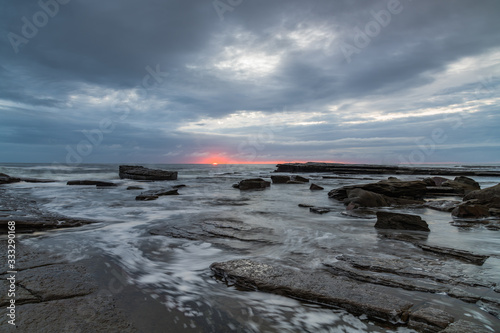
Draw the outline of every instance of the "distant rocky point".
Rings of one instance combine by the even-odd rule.
[[[174,171],[161,170],[155,169],[151,169],[140,166],[132,166],[121,165],[119,168],[119,175],[121,179],[146,180],[177,180],[178,173]]]
[[[291,163],[277,164],[275,172],[287,172],[291,173],[310,172],[326,172],[338,174],[400,174],[423,175],[437,175],[460,176],[500,176],[500,171],[495,171],[479,169],[467,168],[418,167],[412,167],[381,165],[357,164],[328,163],[310,162],[305,163]]]

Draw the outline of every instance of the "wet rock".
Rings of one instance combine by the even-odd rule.
[[[377,221],[374,228],[385,229],[407,230],[424,231],[429,232],[430,230],[427,223],[420,218],[422,217],[415,215],[405,214],[386,212],[379,211],[377,214]]]
[[[128,178],[126,179],[143,180],[158,180],[156,181],[165,180],[176,180],[179,173],[172,171],[161,170],[155,169],[150,169],[140,166],[132,166],[120,165],[119,168],[119,175],[121,179]]]
[[[463,218],[481,218],[489,216],[489,210],[487,206],[478,204],[474,204],[470,202],[466,202],[462,204],[461,204],[452,211],[452,215],[456,217]]]
[[[460,177],[456,177],[453,181],[451,180],[446,181],[442,183],[443,188],[444,187],[449,187],[454,189],[458,194],[465,195],[471,192],[476,190],[480,190],[480,187],[478,183],[474,180],[470,178],[463,176],[458,176]]]
[[[410,313],[408,326],[417,330],[421,332],[430,333],[439,332],[450,324],[455,321],[455,318],[450,314],[440,309],[432,307],[424,307]]]
[[[427,186],[427,190],[426,195],[429,196],[463,196],[463,192],[458,192],[455,188],[451,187],[439,186]]]
[[[101,181],[85,180],[77,180],[73,181],[69,181],[68,180],[67,185],[76,186],[95,186],[93,185],[100,187],[113,187],[117,186],[117,184],[110,182]]]
[[[1,173],[0,174],[0,185],[5,184],[7,184],[19,182],[22,180],[19,178],[11,177],[5,174]]]
[[[160,196],[179,195],[178,190],[179,189],[164,189],[160,190],[153,190],[142,192],[140,195],[136,196],[135,200],[142,201],[146,201],[155,200],[159,198]]]
[[[138,186],[130,186],[125,190],[142,190],[145,188]]]
[[[295,175],[291,177],[292,182],[293,181],[300,182],[304,183],[309,182],[309,179],[306,178],[298,175]]]
[[[187,187],[187,185],[181,184],[173,186],[171,186],[175,189],[179,189],[182,188]]]
[[[317,214],[323,214],[331,212],[332,209],[331,208],[323,207],[311,207],[309,208],[310,212]]]
[[[489,330],[483,326],[464,320],[461,319],[451,324],[446,328],[443,330],[439,332],[441,333],[491,333],[493,332]]]
[[[311,190],[313,191],[318,190],[324,190],[324,188],[320,186],[315,184],[311,184],[310,189]]]
[[[470,192],[464,198],[464,204],[471,203],[479,205],[485,206],[490,209],[492,208],[496,209],[500,209],[500,184],[484,189]]]
[[[415,245],[419,247],[425,251],[430,251],[442,255],[448,256],[464,261],[472,263],[478,265],[483,265],[485,261],[490,257],[486,255],[481,255],[472,253],[472,252],[454,249],[445,247],[433,246],[428,245],[424,244],[414,243]]]
[[[347,197],[344,201],[344,204],[348,206],[350,210],[351,209],[361,207],[385,207],[390,206],[390,199],[384,195],[376,193],[359,188],[355,188],[353,189],[347,190]]]
[[[348,198],[348,191],[355,189],[360,189],[371,192],[384,195],[391,198],[410,199],[420,199],[426,194],[427,184],[423,181],[403,181],[391,179],[369,184],[345,186],[341,188],[330,191],[327,195],[331,198],[334,198],[338,200],[343,200]]]
[[[237,188],[241,190],[248,190],[257,189],[261,190],[270,187],[270,182],[264,180],[260,178],[255,178],[253,179],[246,179],[241,181],[237,184],[233,185],[234,188]]]
[[[425,207],[440,211],[449,212],[453,211],[460,203],[460,201],[440,200],[433,200],[431,201],[427,201],[424,205]]]
[[[424,179],[429,186],[435,186],[439,187],[442,186],[443,183],[450,180],[450,179],[442,177],[436,176],[437,177],[433,177]]]
[[[209,267],[219,277],[237,284],[242,287],[254,290],[258,290],[315,302],[320,302],[324,304],[342,308],[356,315],[365,315],[370,319],[389,321],[401,320],[407,316],[408,310],[413,304],[389,293],[388,288],[371,284],[361,283],[344,277],[336,276],[324,271],[314,271],[273,264],[268,264],[252,260],[242,259],[219,263],[214,263]]]
[[[299,207],[305,208],[309,208],[314,207],[314,205],[306,204],[298,204]]]
[[[291,178],[290,176],[282,175],[274,175],[270,177],[272,178],[271,179],[273,184],[286,184],[289,180],[290,182]]]

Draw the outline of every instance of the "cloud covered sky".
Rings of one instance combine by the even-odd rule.
[[[440,1],[392,0],[371,1],[351,0],[215,0],[64,0],[18,1],[0,0],[0,162],[93,163],[97,162],[160,163],[213,163],[299,161],[328,161],[393,164],[397,163],[500,162],[500,1],[444,0]]]

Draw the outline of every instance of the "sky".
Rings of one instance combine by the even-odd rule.
[[[378,1],[344,0],[140,0],[30,0],[22,1],[0,0],[0,162],[53,163],[72,165],[91,163],[268,163],[300,161],[389,164],[452,163],[500,163],[500,0],[382,0]]]

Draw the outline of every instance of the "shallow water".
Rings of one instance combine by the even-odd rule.
[[[374,255],[381,258],[412,257],[416,253],[413,245],[385,239],[373,227],[376,218],[359,218],[344,215],[344,205],[327,197],[328,190],[351,184],[375,182],[390,176],[356,175],[342,179],[324,179],[322,174],[306,174],[311,181],[324,187],[326,191],[309,191],[309,185],[274,185],[263,191],[240,192],[230,186],[243,179],[257,177],[269,178],[275,165],[151,165],[147,167],[179,171],[179,180],[168,182],[142,182],[118,179],[118,165],[88,165],[77,167],[44,165],[2,164],[0,171],[12,176],[55,179],[59,182],[38,184],[28,183],[10,184],[7,189],[32,197],[44,208],[67,216],[89,218],[101,222],[80,228],[39,233],[37,238],[24,239],[30,244],[64,254],[73,262],[101,255],[120,268],[123,283],[129,284],[161,305],[168,314],[173,312],[184,330],[211,332],[215,326],[238,332],[392,332],[364,318],[351,315],[346,312],[262,292],[240,290],[234,286],[228,286],[214,277],[209,268],[210,263],[243,258],[267,258],[306,269],[321,268],[323,262],[337,261],[340,255],[363,257]],[[428,244],[455,248],[493,256],[482,266],[469,265],[465,273],[479,277],[483,281],[495,283],[500,281],[500,233],[483,227],[465,229],[452,226],[450,214],[423,208],[397,210],[417,214],[429,223],[431,231],[427,239]],[[498,328],[496,319],[476,305],[462,302],[443,295],[426,296],[423,292],[420,301],[434,303],[454,310],[457,316],[474,319],[493,331]],[[155,201],[135,201],[141,190],[126,191],[127,186],[142,186],[144,190],[160,188],[184,183],[179,196],[164,196]],[[98,189],[92,186],[66,186],[66,180],[113,180],[119,187]],[[153,235],[148,231],[165,228],[193,234],[195,239],[177,238],[167,235]],[[307,208],[297,207],[300,203],[333,208],[332,212],[323,215],[311,214]],[[497,184],[500,180],[490,177],[474,177],[483,188]],[[236,225],[238,237],[225,237],[221,232]],[[414,332],[401,326],[393,332]],[[423,176],[400,176],[401,179],[415,179]],[[196,239],[199,229],[205,233]],[[418,297],[413,293],[407,297]]]

